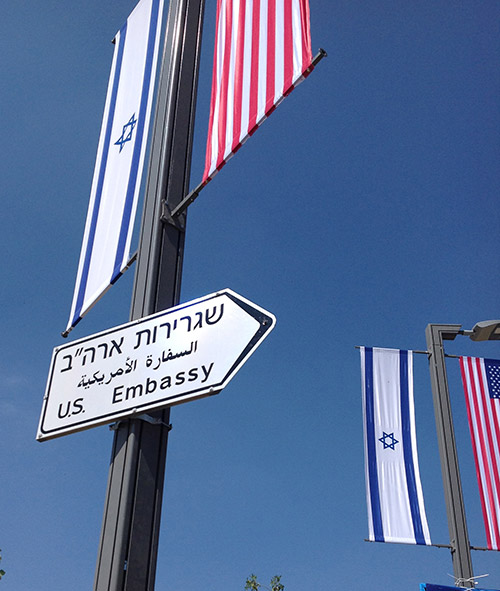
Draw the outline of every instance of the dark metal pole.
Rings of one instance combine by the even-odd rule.
[[[168,214],[183,198],[188,190],[197,81],[204,0],[170,0],[153,134],[147,187],[145,197],[137,266],[131,308],[131,321],[179,304],[185,232],[186,215],[182,214],[174,220]],[[169,408],[146,417],[119,422],[115,432],[94,587],[95,591],[150,591],[154,590],[169,423]]]
[[[450,539],[452,559],[456,584],[473,586],[473,571],[470,548],[458,461],[445,363],[443,340],[454,340],[457,334],[461,333],[461,325],[451,325],[429,324],[426,328],[426,337],[429,354],[429,363],[439,448]]]

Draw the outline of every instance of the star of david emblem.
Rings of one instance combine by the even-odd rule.
[[[122,150],[124,145],[124,144],[131,140],[133,131],[137,123],[137,119],[135,118],[135,114],[133,114],[129,121],[123,127],[122,134],[120,138],[114,144],[120,146],[120,154]]]
[[[395,450],[395,445],[400,442],[394,437],[394,433],[387,434],[386,432],[383,432],[383,436],[378,440],[383,444],[383,449],[385,449],[389,448],[393,450]]]

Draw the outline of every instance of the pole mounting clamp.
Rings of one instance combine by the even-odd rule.
[[[172,212],[165,200],[162,200],[162,206],[160,220],[164,223],[168,224],[176,228],[181,231],[185,231],[186,227],[186,216],[184,212],[181,212],[174,216],[173,217]]]
[[[128,418],[133,419],[138,419],[149,423],[153,425],[160,425],[166,427],[169,432],[172,428],[172,424],[168,424],[163,421],[159,418],[155,418],[147,414],[142,414]],[[124,420],[119,420],[109,426],[109,430],[115,431],[119,429],[121,424],[125,422],[125,421],[129,419],[122,419]]]

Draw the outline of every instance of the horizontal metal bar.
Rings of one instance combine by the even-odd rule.
[[[470,549],[476,551],[487,551],[498,552],[498,550],[493,549],[489,548],[473,546],[471,544]],[[441,548],[451,549],[453,547],[449,544],[443,544],[433,543],[431,544],[427,544],[434,547]],[[374,543],[382,543],[397,544],[401,544],[408,545],[407,543],[399,542],[379,542],[375,540],[364,539],[365,542]]]
[[[400,544],[409,545],[409,544],[402,542],[392,542],[384,541],[378,542],[380,541],[374,540],[364,539],[365,542],[374,543],[381,543],[396,544]],[[430,544],[426,544],[426,546],[434,546],[432,547],[451,549],[452,547],[451,545],[447,544],[437,544],[434,543]]]
[[[414,349],[410,350],[414,353],[419,354],[431,355],[429,351],[421,350],[412,350]],[[450,358],[455,358],[459,359],[461,356],[458,355],[446,354],[446,352],[444,356]],[[362,347],[356,345],[355,347],[356,349],[360,349]]]

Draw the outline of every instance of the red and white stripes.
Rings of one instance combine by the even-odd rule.
[[[500,550],[500,399],[491,397],[491,392],[489,388],[485,365],[490,360],[468,357],[460,357],[460,363],[463,383],[465,391],[468,417],[474,454],[488,548],[494,550]]]
[[[218,0],[211,102],[205,169],[202,182],[207,182],[239,148],[281,101],[312,69],[312,59],[308,0]]]

